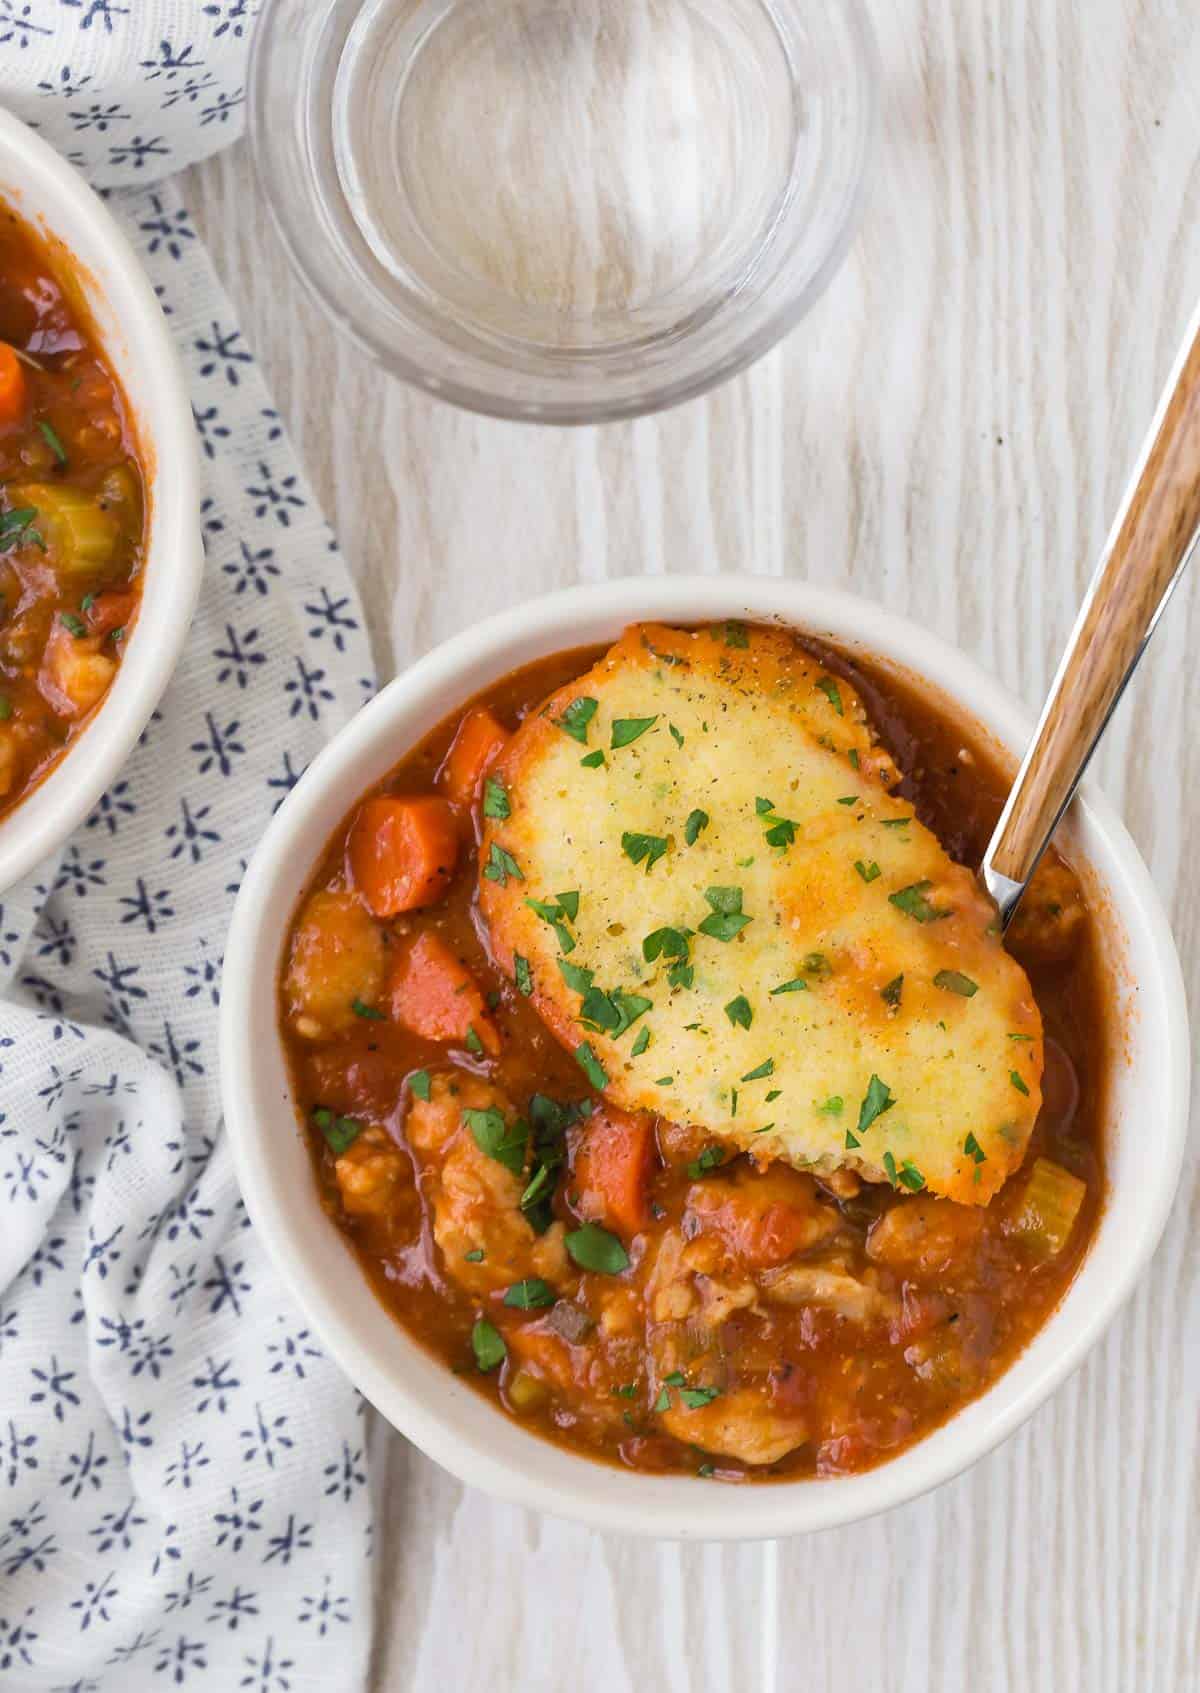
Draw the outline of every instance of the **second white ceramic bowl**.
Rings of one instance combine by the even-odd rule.
[[[242,1190],[253,1220],[293,1294],[347,1375],[395,1426],[458,1477],[505,1499],[612,1530],[685,1538],[750,1538],[790,1534],[859,1519],[911,1498],[962,1470],[1013,1431],[1077,1366],[1129,1293],[1159,1239],[1176,1186],[1185,1136],[1189,1054],[1183,984],[1171,936],[1149,875],[1121,823],[1096,790],[1086,784],[1066,826],[1069,855],[1083,870],[1100,922],[1120,1051],[1110,1092],[1106,1149],[1110,1192],[1090,1251],[1064,1300],[1026,1350],[990,1390],[903,1454],[862,1475],[742,1486],[616,1470],[548,1444],[506,1417],[409,1338],[375,1299],[346,1242],[323,1209],[290,1095],[273,991],[291,917],[325,843],[357,799],[444,717],[489,683],[542,655],[612,639],[631,621],[779,620],[883,659],[924,680],[1017,759],[1032,729],[1026,714],[972,662],[919,627],[867,602],[793,581],[726,577],[620,580],[550,596],[489,619],[436,649],[381,692],[318,757],[273,819],[242,884],[226,948],[221,1033],[223,1100]]]
[[[184,376],[156,294],[119,226],[83,178],[27,126],[0,109],[0,197],[48,243],[54,256],[72,268],[85,295],[104,353],[121,386],[133,418],[146,486],[148,528],[140,610],[115,680],[97,712],[51,773],[0,823],[0,894],[53,852],[86,817],[128,757],[167,684],[187,636],[203,571],[195,429]]]

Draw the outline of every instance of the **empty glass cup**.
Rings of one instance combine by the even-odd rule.
[[[550,422],[592,422],[647,412],[698,394],[747,365],[793,326],[827,283],[852,235],[876,120],[876,56],[861,0],[269,0],[259,21],[251,72],[251,125],[256,164],[293,262],[334,319],[387,368],[424,389],[485,413]]]

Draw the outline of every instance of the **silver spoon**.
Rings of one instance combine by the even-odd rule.
[[[1085,597],[1034,734],[983,859],[980,874],[1006,928],[1124,690],[1200,540],[1200,308],[1191,323],[1132,478]]]

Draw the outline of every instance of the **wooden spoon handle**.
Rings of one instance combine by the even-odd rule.
[[[1018,890],[1023,889],[1054,829],[1200,535],[1200,309],[1194,317],[1141,456],[1084,601],[1035,734],[984,859],[984,875],[994,894],[989,869]],[[997,895],[1005,919],[1005,900]]]

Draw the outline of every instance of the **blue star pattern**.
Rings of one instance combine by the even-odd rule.
[[[159,289],[186,367],[203,450],[208,576],[184,659],[154,720],[117,780],[64,850],[0,902],[0,1207],[0,1687],[38,1693],[69,1688],[96,1693],[297,1693],[303,1688],[362,1690],[370,1637],[370,1476],[357,1399],[283,1292],[241,1204],[220,1119],[215,1056],[224,928],[245,865],[267,820],[325,740],[360,704],[371,661],[353,588],[176,189],[159,180],[110,201]],[[137,181],[237,128],[253,0],[0,0],[0,101],[18,62],[22,106],[59,142],[87,148],[105,180]],[[109,74],[118,60],[136,65],[135,86]]]
[[[250,36],[261,0],[0,0],[0,102],[28,120],[101,188],[138,185],[164,177],[214,152],[241,133],[244,118],[246,73]],[[194,233],[183,210],[174,205],[169,215],[152,198],[143,210],[151,255],[178,261]]]

